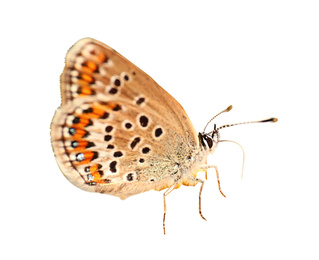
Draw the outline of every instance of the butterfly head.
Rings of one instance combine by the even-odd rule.
[[[222,113],[230,111],[232,108],[232,104],[225,109],[219,113],[209,120],[209,121],[206,125],[203,132],[199,133],[199,137],[201,145],[212,154],[216,149],[217,147],[217,145],[220,139],[219,130],[221,128],[216,128],[216,124],[214,124],[214,130],[207,133],[205,131],[207,127],[210,123],[213,120]]]
[[[214,124],[214,130],[208,133],[203,133],[205,132],[199,133],[199,138],[202,145],[204,149],[208,150],[211,154],[212,153],[216,150],[218,142],[219,142],[220,138],[219,129],[216,128],[216,124]]]

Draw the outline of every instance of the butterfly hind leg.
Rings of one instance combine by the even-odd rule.
[[[164,234],[166,234],[165,223],[165,219],[167,210],[166,201],[166,196],[170,194],[174,189],[178,187],[178,182],[175,182],[174,184],[165,191],[163,195],[164,207],[163,224],[163,228]],[[203,180],[196,178],[192,178],[188,180],[192,183],[195,183],[192,185],[194,185],[199,182],[201,185],[199,195],[199,213],[201,217],[205,220],[206,220],[204,216],[202,215],[201,206],[201,196],[203,188],[204,182]]]
[[[166,201],[166,196],[172,192],[177,186],[177,182],[176,182],[164,192],[163,196],[164,208],[163,223],[163,227],[164,235],[166,234],[165,225],[165,219],[167,210]]]

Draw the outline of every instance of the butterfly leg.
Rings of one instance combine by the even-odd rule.
[[[199,169],[204,170],[206,170],[212,168],[214,168],[216,172],[216,174],[218,185],[219,190],[222,195],[226,198],[226,197],[222,191],[220,186],[220,182],[218,169],[217,166],[213,165],[204,165]]]
[[[174,184],[164,192],[163,196],[164,204],[164,208],[163,223],[163,228],[164,234],[166,234],[165,225],[165,219],[167,210],[166,201],[166,196],[170,193],[176,188],[177,184],[176,182],[175,184]]]
[[[196,178],[196,181],[200,183],[201,183],[200,191],[199,192],[199,213],[202,218],[206,221],[206,218],[202,215],[201,206],[201,196],[204,184],[204,181],[200,179]]]

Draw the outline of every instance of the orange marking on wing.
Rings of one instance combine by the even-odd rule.
[[[107,59],[106,55],[103,53],[99,53],[98,56],[96,56],[98,60],[102,63],[106,61]]]
[[[99,172],[95,172],[93,173],[92,174],[93,178],[94,176],[94,180],[95,182],[100,180],[101,178],[101,176]]]
[[[88,144],[88,143],[87,141],[79,140],[80,141],[76,141],[78,142],[78,146],[75,148],[73,148],[73,151],[80,151],[85,149]]]
[[[92,177],[93,175],[93,180],[90,182],[99,183],[97,184],[102,184],[109,183],[110,181],[106,179],[102,179],[102,175],[101,174],[99,170],[98,172],[99,166],[99,164],[94,164],[96,165],[92,165],[89,169],[89,172],[90,170]]]
[[[88,73],[91,73],[97,70],[98,67],[96,63],[92,61],[85,61],[82,65],[83,72],[84,71]]]
[[[106,111],[111,111],[115,108],[119,106],[120,107],[121,107],[119,103],[116,103],[108,101],[109,102],[102,103],[104,104],[98,104],[97,106],[99,110],[100,108],[103,112]]]
[[[87,74],[82,73],[81,76],[81,78],[87,82],[91,83],[92,82],[94,81],[93,77]]]
[[[80,139],[87,133],[86,131],[82,129],[76,128],[76,133],[72,136],[70,137],[73,139],[78,140],[76,139]]]
[[[90,113],[83,113],[79,116],[82,118],[88,119],[93,118],[99,118],[103,116],[105,112],[105,110],[101,109],[100,109],[95,106],[96,107],[92,107],[92,112]]]
[[[89,169],[90,172],[93,173],[97,171],[98,169],[98,164],[94,164],[96,165],[92,165]]]
[[[96,181],[96,183],[103,184],[108,183],[106,179],[101,179],[98,181]]]
[[[88,87],[84,86],[82,88],[81,86],[81,91],[80,95],[86,95],[84,96],[91,95],[92,95],[93,91],[92,88],[87,86]]]
[[[117,106],[118,104],[111,102],[110,102],[105,106],[107,107],[111,109],[111,110]]]
[[[78,118],[80,118],[80,122],[76,124],[72,125],[72,127],[74,127],[76,129],[80,128],[78,129],[80,129],[85,127],[90,124],[90,122],[89,118],[85,118],[81,116]]]
[[[92,118],[98,118],[101,116],[97,114],[96,115],[93,111],[92,113],[89,113],[81,114],[81,118],[89,119]]]
[[[95,152],[89,151],[85,151],[81,152],[83,153],[85,159],[81,161],[77,161],[78,164],[86,164],[90,163],[94,158],[95,160],[94,156],[97,154]]]
[[[97,105],[93,107],[93,113],[99,117],[103,116],[105,113],[105,108],[101,106],[97,106]]]
[[[77,84],[82,87],[86,87],[90,85],[89,84],[92,82],[89,82],[81,78],[77,78],[71,81]],[[93,80],[93,79],[91,76],[92,80]]]

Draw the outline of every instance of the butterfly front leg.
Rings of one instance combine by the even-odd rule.
[[[218,169],[217,166],[213,165],[204,165],[200,167],[200,170],[205,170],[209,169],[214,168],[216,172],[216,174],[218,185],[219,190],[222,195],[226,198],[226,197],[222,191],[220,186],[220,182]]]

